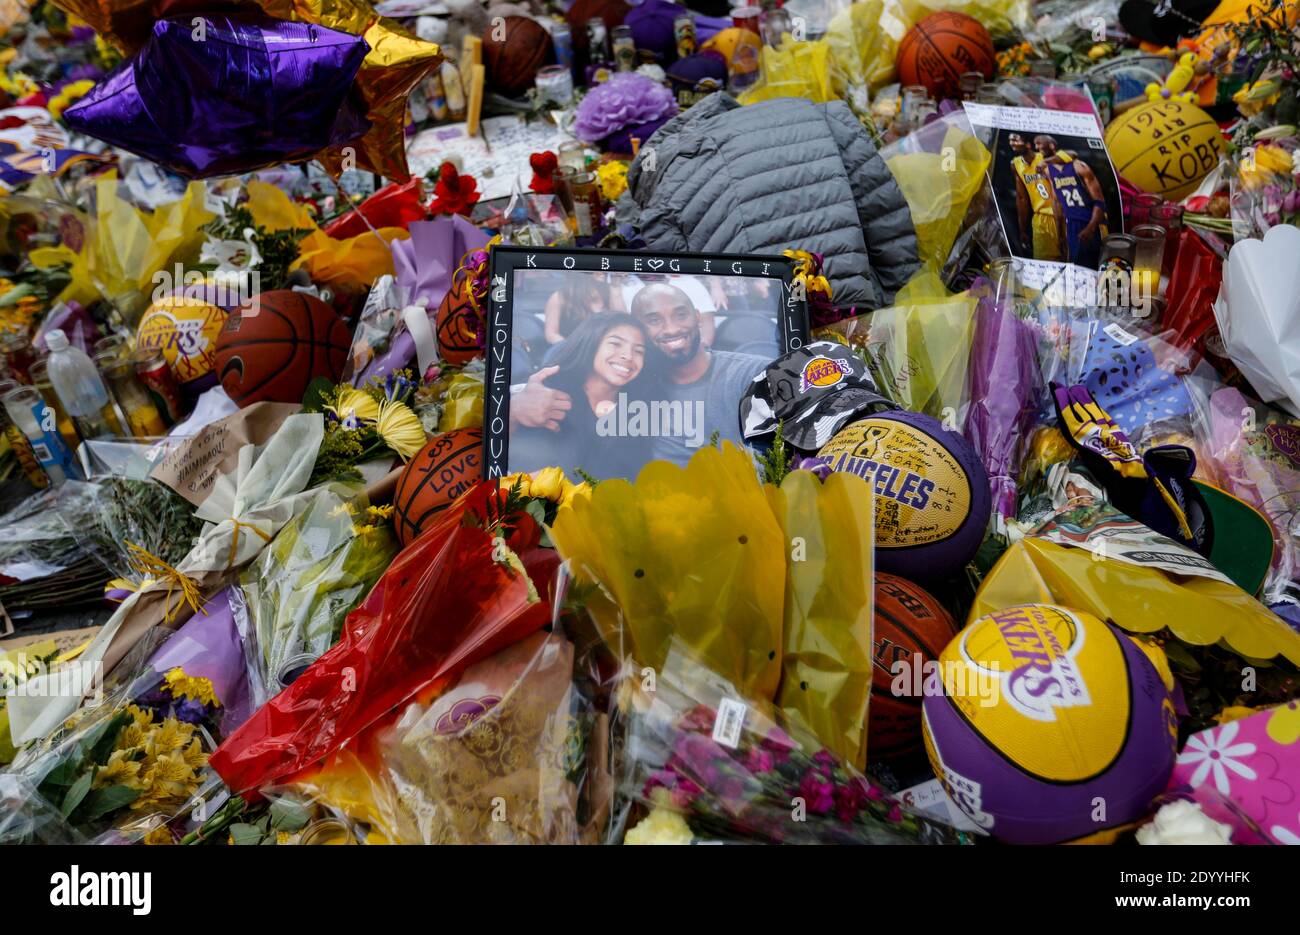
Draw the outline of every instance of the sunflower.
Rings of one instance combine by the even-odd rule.
[[[404,403],[393,401],[385,401],[379,408],[375,429],[380,438],[405,461],[410,459],[424,445],[426,438],[423,427],[415,413]]]

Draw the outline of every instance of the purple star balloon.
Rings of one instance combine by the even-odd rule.
[[[151,160],[189,179],[243,173],[284,163],[309,159],[321,150],[357,138],[369,128],[363,109],[351,93],[356,74],[370,48],[363,38],[312,24],[288,22],[250,15],[208,15],[198,25],[190,15],[158,20],[144,48],[63,113],[65,121],[75,130]]]

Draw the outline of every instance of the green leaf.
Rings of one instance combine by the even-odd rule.
[[[269,807],[270,827],[278,831],[295,832],[306,826],[310,819],[307,809],[292,800],[282,798],[277,800]]]
[[[83,743],[82,749],[87,751],[86,755],[90,762],[100,766],[106,763],[114,748],[118,737],[125,726],[133,721],[131,714],[123,710],[115,715],[102,725],[102,731],[93,741],[89,737]]]
[[[324,396],[333,390],[335,386],[333,382],[326,377],[317,377],[310,382],[305,392],[303,400],[303,410],[307,412],[317,412],[322,411],[325,403]]]
[[[57,788],[66,788],[75,782],[80,773],[79,767],[82,759],[81,755],[73,755],[64,759],[45,776],[40,785],[42,791]]]
[[[1163,645],[1163,649],[1172,667],[1180,671],[1193,673],[1202,671],[1202,667],[1198,660],[1180,643],[1175,640],[1170,640]]]
[[[140,794],[140,790],[132,789],[125,786],[116,785],[104,787],[94,791],[87,796],[82,807],[83,820],[87,822],[94,821],[124,807],[134,801]]]
[[[229,831],[235,845],[257,845],[261,843],[264,833],[255,825],[244,823],[236,823],[231,825]]]
[[[66,818],[77,808],[86,797],[90,789],[95,770],[94,768],[82,774],[69,789],[63,800],[60,810],[62,815]]]

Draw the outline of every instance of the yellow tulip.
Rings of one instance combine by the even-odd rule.
[[[1257,145],[1254,149],[1254,162],[1258,168],[1271,173],[1280,174],[1286,174],[1292,172],[1292,154],[1279,146],[1268,144],[1264,145]]]

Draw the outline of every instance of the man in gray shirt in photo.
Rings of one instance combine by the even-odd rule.
[[[651,283],[635,294],[630,311],[645,326],[654,347],[663,355],[666,377],[659,394],[663,402],[703,408],[705,437],[716,430],[720,439],[743,445],[738,416],[739,401],[754,378],[770,361],[757,355],[711,350],[702,343],[700,313],[684,291],[668,283]],[[544,427],[558,432],[559,424],[567,415],[572,404],[567,394],[545,386],[544,376],[554,371],[544,368],[510,397],[510,420],[512,427]],[[652,443],[653,457],[684,465],[698,448],[690,446],[687,432],[655,433]]]

